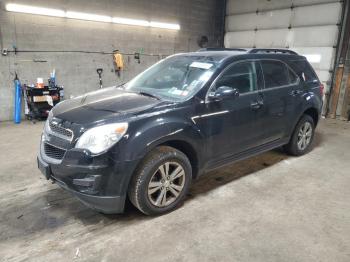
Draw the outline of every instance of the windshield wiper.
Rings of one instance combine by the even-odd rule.
[[[121,87],[123,88],[127,82],[125,82],[120,84],[114,87],[118,88]]]
[[[151,97],[157,99],[158,100],[162,100],[160,98],[152,94],[142,91],[136,93],[140,94],[139,95]]]

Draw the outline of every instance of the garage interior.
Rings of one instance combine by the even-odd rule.
[[[3,181],[0,185],[0,261],[220,261],[350,261],[350,162],[350,44],[350,1],[322,0],[219,0],[172,1],[168,0],[109,0],[93,1],[89,0],[55,1],[30,0],[12,1],[0,0],[0,120],[0,173]],[[204,47],[225,48],[287,48],[307,57],[325,87],[324,104],[312,151],[302,157],[292,157],[277,149],[213,171],[194,182],[184,204],[173,212],[159,217],[146,217],[130,204],[123,215],[105,215],[89,209],[68,193],[45,179],[38,169],[36,160],[40,138],[45,122],[27,119],[25,97],[16,118],[15,93],[16,76],[22,86],[36,85],[40,77],[46,84],[53,72],[56,85],[62,88],[61,99],[69,99],[100,88],[100,77],[104,88],[125,83],[153,64],[172,54],[196,51]],[[59,13],[45,15],[11,10],[7,4],[31,6],[65,11],[65,18]],[[78,12],[102,16],[126,18],[130,20],[101,21],[103,17],[76,18],[67,16],[68,12]],[[113,59],[116,53],[123,56],[123,65],[120,69]],[[104,69],[99,77],[97,72],[99,68]],[[148,25],[134,25],[143,21]]]

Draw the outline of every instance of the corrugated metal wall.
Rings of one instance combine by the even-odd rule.
[[[339,31],[339,24],[341,20],[342,4],[340,1],[314,0],[247,0],[243,1],[237,0],[227,0],[227,7],[226,25],[225,42],[225,47],[244,47],[249,48],[256,47],[260,48],[264,47],[269,48],[289,48],[307,56],[321,80],[328,89],[332,75],[329,71],[333,69],[334,60]]]

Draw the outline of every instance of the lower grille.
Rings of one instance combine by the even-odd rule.
[[[62,160],[66,151],[66,150],[53,146],[47,143],[44,143],[44,151],[46,156],[54,159],[61,160]]]

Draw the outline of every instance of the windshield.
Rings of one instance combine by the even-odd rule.
[[[191,97],[203,87],[206,82],[210,79],[216,68],[215,62],[204,56],[174,56],[159,62],[137,76],[125,85],[125,89],[130,91],[151,94],[157,97],[174,101],[181,101],[186,100]]]

